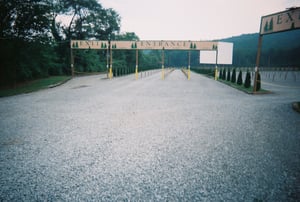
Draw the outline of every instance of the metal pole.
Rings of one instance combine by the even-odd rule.
[[[191,55],[191,50],[189,50],[188,55],[188,73],[187,71],[188,75],[188,80],[190,80],[190,69]]]
[[[218,68],[218,49],[216,49],[216,59],[215,72],[215,80],[217,80]]]
[[[164,80],[164,47],[162,50],[162,80]]]
[[[109,73],[109,77],[111,80],[113,76],[112,69],[112,56],[113,58],[112,53],[112,48],[110,45],[110,66]]]
[[[138,78],[138,49],[136,49],[136,64],[135,75],[136,81]]]
[[[257,86],[257,81],[259,70],[260,58],[261,54],[262,38],[263,37],[260,33],[258,41],[258,46],[256,60],[255,75],[254,82],[254,86],[253,91],[255,94]]]
[[[70,43],[70,61],[71,65],[70,63],[71,69],[71,75],[73,79],[74,76],[74,58],[72,46],[72,40]]]
[[[109,52],[110,40],[107,48],[106,54],[107,62],[106,60],[107,64],[106,66],[107,68],[107,78],[109,78]]]

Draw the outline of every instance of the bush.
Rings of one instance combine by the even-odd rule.
[[[259,72],[258,74],[256,84],[256,90],[254,91],[259,91],[261,88],[261,76]]]
[[[241,69],[238,76],[237,83],[238,85],[242,85],[243,83],[242,77],[242,73]]]
[[[249,88],[251,85],[251,76],[249,71],[247,71],[247,72],[244,85],[245,88]]]
[[[231,78],[231,82],[234,83],[236,82],[236,70],[234,67]]]
[[[226,80],[226,69],[225,68],[223,69],[222,78],[224,80]]]
[[[230,69],[228,69],[227,76],[227,81],[230,81],[231,79]]]

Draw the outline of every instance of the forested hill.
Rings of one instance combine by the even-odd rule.
[[[291,31],[273,34],[263,36],[262,51],[261,60],[260,65],[266,67],[270,66],[274,67],[285,67],[287,66],[300,67],[300,30]],[[259,33],[255,33],[253,34],[245,34],[228,38],[222,39],[219,41],[230,42],[234,43],[233,58],[233,66],[255,66],[256,57],[258,42]]]

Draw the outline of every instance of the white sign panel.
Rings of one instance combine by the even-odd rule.
[[[233,52],[233,43],[223,42],[218,42],[217,46],[218,52],[218,59],[217,64],[232,64]],[[200,51],[200,63],[203,64],[216,64],[216,51]]]
[[[216,51],[200,51],[200,63],[203,64],[216,64]]]
[[[233,43],[222,42],[218,42],[218,64],[232,64],[233,52]]]

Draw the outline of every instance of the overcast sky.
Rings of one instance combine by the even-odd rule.
[[[112,8],[118,12],[121,17],[121,32],[134,32],[139,36],[141,40],[208,40],[219,39],[249,33],[254,33],[259,31],[260,21],[261,16],[267,15],[276,12],[282,11],[289,7],[300,6],[300,0],[97,0],[106,8]]]

